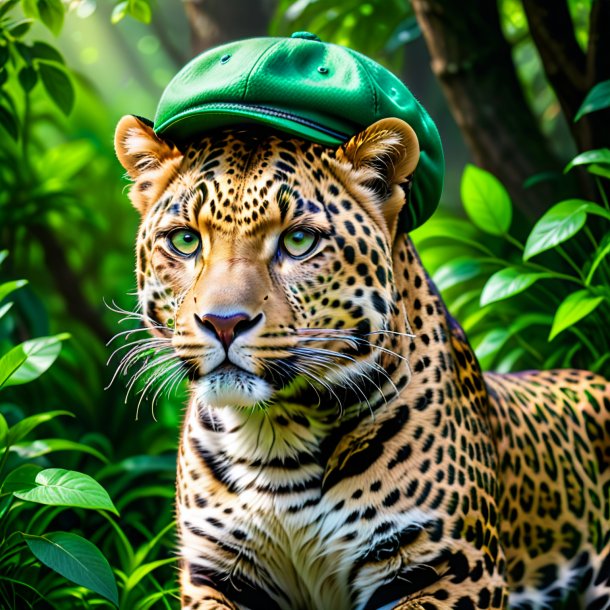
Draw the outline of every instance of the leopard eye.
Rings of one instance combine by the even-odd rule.
[[[319,236],[314,232],[308,229],[300,228],[289,231],[282,236],[281,243],[283,250],[290,256],[296,259],[302,258],[311,252],[316,246],[319,240]]]
[[[169,234],[168,241],[171,249],[182,256],[190,256],[196,252],[199,248],[200,242],[200,236],[194,231],[186,229],[178,229]]]

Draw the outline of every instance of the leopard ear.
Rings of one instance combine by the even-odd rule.
[[[399,213],[405,203],[405,192],[401,186],[407,185],[418,163],[420,151],[418,139],[413,129],[405,122],[397,118],[386,118],[376,122],[354,136],[337,151],[337,159],[350,162],[353,168],[355,180],[363,186],[373,190],[379,200],[382,212],[391,235],[395,233]]]
[[[140,213],[144,214],[151,203],[156,199],[156,195],[162,191],[175,173],[182,158],[182,154],[178,148],[157,136],[148,122],[132,115],[128,115],[121,118],[115,132],[115,151],[120,162],[129,176],[135,183],[130,190],[129,196],[134,206]]]

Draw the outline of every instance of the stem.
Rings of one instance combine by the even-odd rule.
[[[1,477],[4,467],[8,459],[10,447],[10,446],[11,445],[7,446],[4,452],[0,461],[0,477]]]
[[[576,272],[582,283],[584,283],[584,278],[581,270],[563,248],[559,246],[555,246],[557,251]]]
[[[577,285],[581,285],[584,283],[580,280],[572,276],[558,272],[557,272],[550,268],[540,264],[527,261],[528,262],[524,262],[524,265],[535,269],[553,274],[555,278],[573,282],[579,284]]]
[[[522,251],[524,250],[524,245],[515,238],[513,237],[508,233],[507,233],[503,235],[505,236],[504,237],[509,243],[517,248]]]
[[[610,204],[604,190],[603,185],[599,177],[595,177],[595,179],[596,185],[600,193],[603,202],[606,209],[610,210]]]

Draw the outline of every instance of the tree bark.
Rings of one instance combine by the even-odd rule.
[[[185,9],[190,24],[191,34],[191,41],[194,54],[197,54],[211,47],[242,38],[267,35],[268,27],[276,5],[276,0],[185,0]]]
[[[554,90],[579,151],[610,146],[610,109],[598,111],[584,116],[578,121],[573,122],[577,112],[589,91],[596,83],[610,79],[610,39],[608,35],[610,28],[610,0],[595,0],[592,5],[590,17],[588,48],[586,54],[581,48],[576,39],[570,13],[566,2],[561,0],[522,0],[532,38],[537,48],[548,80]]]
[[[452,114],[461,130],[475,162],[481,167],[493,173],[507,188],[516,206],[531,218],[539,216],[560,196],[553,182],[541,182],[527,190],[522,186],[528,178],[540,173],[560,170],[561,164],[553,156],[525,98],[514,67],[510,47],[502,33],[496,1],[483,2],[467,0],[457,3],[451,0],[412,0],[412,4],[431,56],[432,68],[440,82]]]

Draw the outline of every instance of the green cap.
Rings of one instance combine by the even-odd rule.
[[[434,122],[405,85],[382,65],[355,51],[338,45],[321,42],[318,37],[307,32],[297,32],[289,38],[264,37],[241,40],[210,49],[191,60],[168,84],[159,103],[154,123],[154,132],[177,142],[187,141],[213,128],[246,123],[261,123],[308,140],[335,147],[342,144],[371,124],[383,118],[397,117],[408,123],[416,133],[420,147],[420,158],[411,187],[409,206],[403,213],[404,229],[410,230],[422,224],[437,207],[443,185],[444,163],[441,141]]]

